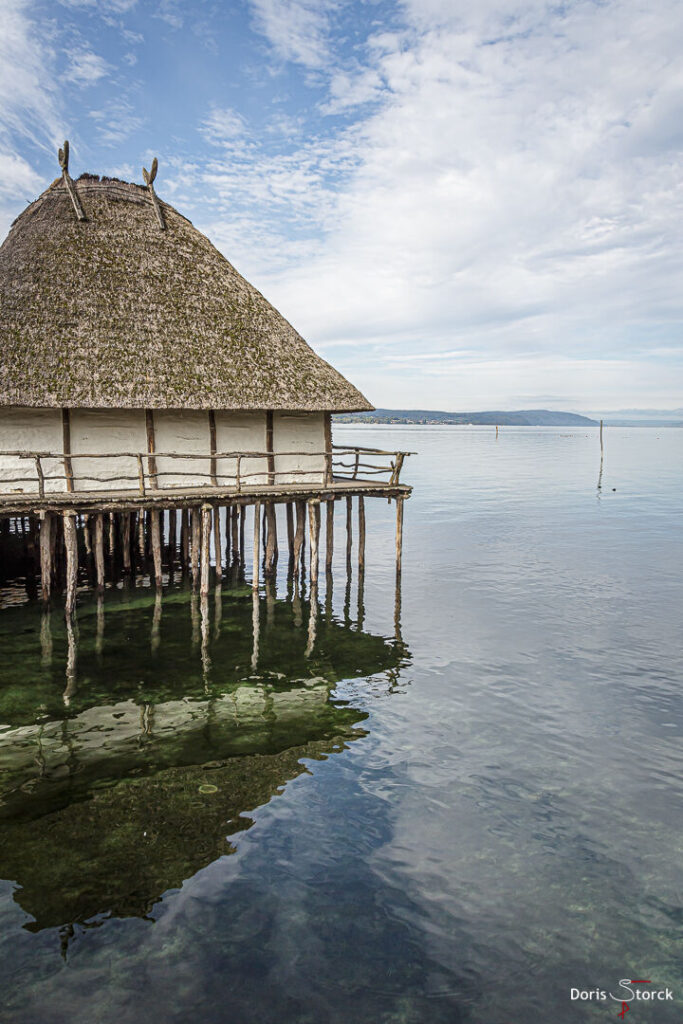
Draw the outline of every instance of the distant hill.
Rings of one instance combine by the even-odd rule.
[[[426,410],[377,409],[372,412],[347,413],[334,416],[335,422],[389,424],[498,425],[503,426],[597,426],[597,421],[581,415],[565,412],[544,410],[464,412],[460,413]]]

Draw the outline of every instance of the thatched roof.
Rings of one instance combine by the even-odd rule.
[[[159,202],[167,230],[161,230],[149,188],[120,181],[85,175],[73,183],[87,220],[77,219],[64,176],[58,179],[17,218],[0,250],[0,405],[55,407],[320,410],[339,411],[365,410],[373,408],[359,391],[309,347],[300,335],[189,221],[168,204]]]

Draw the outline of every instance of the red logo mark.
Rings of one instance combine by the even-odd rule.
[[[625,1014],[629,1012],[629,1007],[627,1002],[622,1001],[622,1007],[621,1011],[618,1015],[619,1018],[623,1019],[625,1018]]]

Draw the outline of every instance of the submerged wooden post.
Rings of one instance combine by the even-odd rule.
[[[310,563],[310,577],[312,586],[316,586],[318,581],[319,561],[319,543],[320,521],[320,502],[313,499],[308,502],[309,518]]]
[[[254,505],[253,549],[252,587],[257,591],[259,584],[259,570],[260,548],[260,502],[256,501]]]
[[[221,536],[220,509],[217,505],[213,510],[213,523],[214,539],[215,561],[215,569],[216,579],[219,580],[222,578],[222,547]]]
[[[299,569],[302,549],[305,537],[305,502],[297,499],[296,506],[296,530],[294,540],[294,574],[297,575]]]
[[[162,560],[161,539],[160,520],[161,512],[154,509],[151,512],[151,537],[155,582],[157,588],[162,587]]]
[[[191,571],[193,584],[196,584],[199,570],[200,544],[201,537],[200,510],[197,508],[191,508],[191,551],[190,555],[191,563]]]
[[[351,570],[352,546],[352,496],[347,496],[346,501],[346,530],[347,536],[346,551],[347,571]]]
[[[365,540],[366,532],[365,513],[364,500],[363,496],[359,495],[358,500],[358,564],[359,572],[363,572],[365,565]]]
[[[239,509],[239,540],[240,562],[242,566],[244,566],[245,558],[245,533],[246,513],[246,509],[245,505],[241,505]]]
[[[39,542],[40,553],[41,590],[43,602],[49,601],[51,588],[52,560],[51,532],[52,530],[52,515],[48,512],[41,513]]]
[[[97,593],[103,593],[105,582],[104,578],[105,574],[104,561],[104,530],[103,513],[98,513],[95,518],[95,559],[96,575]]]
[[[396,502],[396,572],[400,575],[402,568],[402,542],[403,520],[403,511],[404,497],[397,497]]]
[[[288,549],[289,560],[291,561],[294,556],[294,527],[293,502],[286,502],[286,519],[287,527]]]
[[[326,502],[326,572],[329,573],[332,567],[334,544],[334,511],[335,503],[333,499]]]
[[[65,616],[70,619],[75,609],[78,567],[78,557],[75,513],[71,511],[63,515],[64,544],[66,557],[66,585]]]
[[[201,511],[201,547],[200,570],[201,574],[200,593],[203,596],[207,596],[209,592],[210,558],[211,518],[212,508],[208,505],[203,505]]]

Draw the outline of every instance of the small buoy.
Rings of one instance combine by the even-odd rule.
[[[615,492],[616,492],[616,488],[612,488],[612,491]]]
[[[206,795],[215,793],[218,791],[218,787],[214,785],[210,784],[203,784],[198,787],[198,791],[202,794]]]

